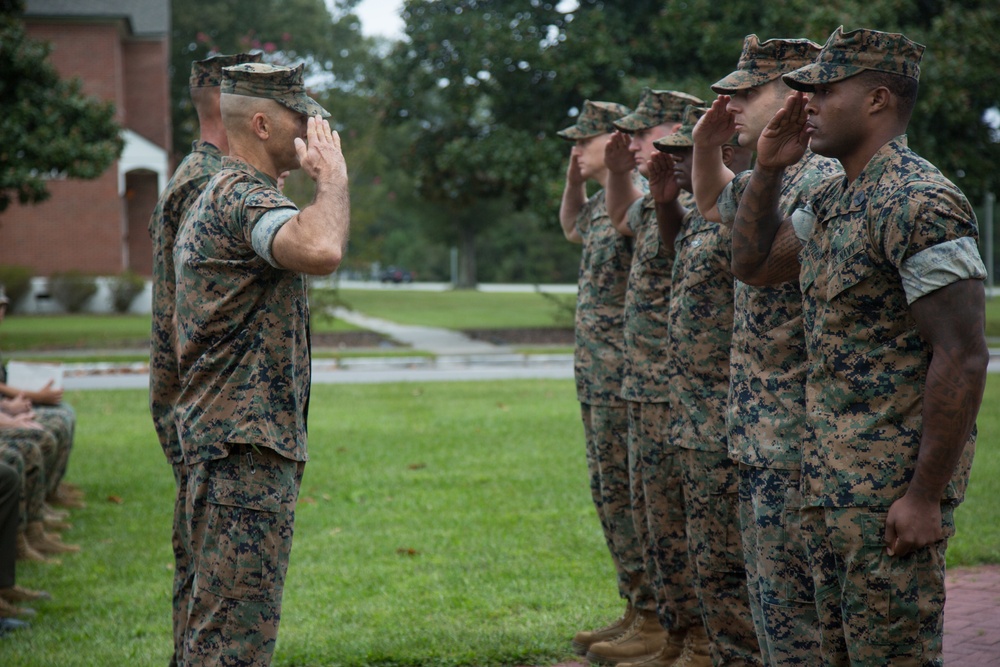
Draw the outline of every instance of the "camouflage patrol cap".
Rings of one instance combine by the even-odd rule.
[[[260,63],[246,63],[223,68],[224,77],[221,86],[221,93],[271,99],[296,112],[309,116],[329,117],[330,113],[306,94],[303,82],[303,63],[293,68]]]
[[[212,87],[220,87],[223,77],[222,68],[249,62],[260,62],[261,54],[240,53],[233,55],[217,55],[201,60],[192,62],[189,83],[189,88]]]
[[[630,109],[626,106],[618,103],[585,100],[583,110],[578,116],[576,124],[557,132],[558,136],[571,141],[577,140],[614,132],[613,121],[630,113]]]
[[[616,128],[625,132],[633,132],[654,127],[665,123],[682,121],[685,108],[689,105],[703,105],[704,101],[694,96],[683,92],[664,90],[652,90],[648,88],[643,88],[638,106],[632,113],[617,120],[613,123]]]
[[[919,81],[919,63],[925,47],[910,40],[900,33],[888,33],[865,29],[860,29],[845,33],[841,25],[831,35],[814,62],[782,76],[785,83],[794,89],[811,93],[817,84],[829,83],[844,80],[865,70],[879,71],[909,77]]]
[[[742,52],[737,65],[737,69],[711,86],[713,91],[720,94],[757,87],[776,79],[782,75],[814,62],[821,49],[820,45],[808,39],[770,39],[761,43],[756,34],[750,34],[745,39]]]
[[[708,111],[707,107],[689,105],[684,109],[683,116],[682,125],[676,132],[658,139],[654,140],[653,144],[658,150],[666,152],[679,148],[690,148],[694,146],[693,137],[693,130],[699,119]]]

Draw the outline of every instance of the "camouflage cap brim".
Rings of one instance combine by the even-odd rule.
[[[653,142],[654,147],[663,152],[670,152],[678,148],[690,148],[694,146],[692,135],[693,128],[684,126],[674,133],[658,139]]]
[[[903,76],[919,80],[919,64],[925,47],[898,33],[889,33],[865,29],[859,29],[845,33],[841,25],[830,36],[815,61],[783,76],[783,81],[792,89],[812,93],[817,85],[842,81],[866,70],[877,71]]]
[[[309,96],[304,93],[276,98],[275,99],[281,104],[297,112],[311,117],[317,115],[323,118],[327,118],[332,115],[323,107]]]
[[[775,70],[769,71],[752,71],[736,70],[713,84],[709,87],[717,94],[726,94],[737,91],[758,87],[776,79],[781,75],[780,71]]]
[[[585,100],[582,111],[579,115],[575,124],[556,132],[558,136],[570,141],[580,140],[611,133],[615,130],[614,121],[630,113],[631,109],[619,103]]]
[[[655,117],[638,112],[633,113],[613,122],[615,128],[624,132],[634,132],[657,126],[663,122],[659,117]]]

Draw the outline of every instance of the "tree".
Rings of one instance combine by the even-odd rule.
[[[307,66],[307,84],[319,89],[349,87],[364,77],[370,46],[360,34],[360,25],[352,10],[359,0],[339,0],[334,3],[335,17],[322,0],[173,0],[171,8],[171,89],[174,152],[182,156],[189,151],[191,142],[197,135],[197,120],[190,102],[188,83],[191,62],[219,53],[261,52],[265,62],[287,65],[305,62]]]
[[[2,105],[0,128],[3,144],[0,148],[0,211],[5,211],[15,196],[22,205],[42,202],[50,196],[46,183],[49,178],[64,177],[87,179],[97,178],[119,157],[124,146],[120,126],[114,121],[114,105],[83,95],[79,79],[62,80],[48,58],[50,48],[47,44],[27,37],[21,17],[24,9],[23,0],[4,0],[0,17],[0,98]]]

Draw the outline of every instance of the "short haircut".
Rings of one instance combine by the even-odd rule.
[[[900,119],[908,120],[912,113],[916,102],[919,85],[918,80],[908,76],[874,70],[865,70],[857,75],[868,85],[872,87],[886,87],[893,96],[897,98],[897,109]]]

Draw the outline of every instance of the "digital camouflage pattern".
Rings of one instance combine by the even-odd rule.
[[[46,497],[55,494],[60,483],[65,477],[71,452],[73,447],[76,418],[75,412],[71,406],[64,402],[54,406],[40,405],[33,407],[36,417],[36,421],[40,424],[51,434],[54,447],[42,447],[46,462]]]
[[[969,239],[965,268],[967,278],[984,280],[985,273],[976,244],[978,233],[975,215],[965,196],[932,165],[908,149],[904,137],[895,138],[880,149],[853,183],[837,178],[815,197],[816,224],[800,256],[804,328],[810,362],[806,401],[816,437],[806,441],[802,466],[805,504],[838,507],[887,507],[904,493],[914,471],[922,433],[923,394],[931,350],[919,332],[911,314],[900,271],[905,261],[930,248],[951,252],[957,239]],[[963,499],[974,451],[975,434],[971,435],[942,500],[958,502]]]
[[[592,405],[624,405],[621,395],[622,378],[625,363],[623,326],[625,296],[629,271],[632,260],[632,240],[618,233],[611,223],[607,213],[604,189],[589,198],[578,215],[576,227],[583,241],[578,281],[578,292],[575,319],[575,343],[574,362],[578,401]]]
[[[20,525],[23,529],[29,523],[43,521],[43,506],[46,494],[47,484],[43,451],[56,449],[54,437],[44,429],[20,428],[0,428],[0,460],[16,468],[23,470],[21,498],[19,504]]]
[[[746,37],[736,70],[713,84],[710,89],[719,94],[728,94],[736,91],[757,87],[815,61],[821,50],[820,45],[806,39],[771,39],[761,42],[756,34],[751,34]]]
[[[919,80],[919,64],[925,47],[898,33],[889,33],[866,29],[860,29],[845,33],[841,25],[830,36],[814,62],[782,76],[784,82],[793,89],[812,93],[816,85],[840,81],[866,70],[871,70],[900,75]]]
[[[698,121],[707,111],[707,107],[697,106],[689,106],[684,110],[682,124],[675,132],[657,139],[653,142],[654,147],[663,152],[668,152],[677,148],[689,148],[694,146],[693,135],[693,130]],[[736,139],[737,135],[735,133],[728,143],[733,146],[738,145]],[[689,193],[681,193],[683,197]]]
[[[730,460],[725,450],[706,451],[690,448],[676,450],[681,470],[689,555],[696,573],[697,590],[705,629],[710,639],[713,664],[764,667],[749,606],[747,583],[739,525],[737,464]]]
[[[627,213],[627,223],[633,234],[634,247],[624,301],[624,339],[625,353],[621,395],[625,400],[643,403],[665,402],[668,398],[669,352],[664,343],[667,338],[668,316],[674,255],[662,245],[655,210],[655,200],[648,194],[632,204]]]
[[[628,451],[628,416],[625,404],[611,406],[580,404],[586,444],[586,455],[592,496],[614,567],[620,596],[626,599],[635,606],[652,607],[652,593],[649,586],[642,549],[633,520],[630,498],[630,485]]]
[[[778,667],[815,665],[820,651],[820,634],[811,573],[809,566],[805,541],[801,529],[800,471],[739,465],[739,512],[750,609],[764,664]]]
[[[801,500],[799,488],[802,443],[810,434],[806,411],[805,386],[808,365],[802,321],[802,297],[797,281],[766,287],[751,286],[735,280],[734,319],[730,365],[730,389],[728,418],[730,458],[740,463],[740,506],[742,535],[748,579],[750,608],[766,665],[813,665],[818,649],[818,625],[805,546],[798,529]],[[825,181],[842,173],[839,163],[808,151],[798,163],[784,170],[778,209],[786,217],[809,200]],[[721,194],[717,206],[723,223],[731,226],[750,175],[749,171],[738,175]]]
[[[610,223],[605,204],[605,193],[603,189],[589,198],[578,215],[576,225],[583,241],[579,274],[575,329],[574,367],[578,399],[581,404],[593,496],[615,567],[621,595],[631,601],[646,595],[643,591],[646,586],[644,562],[631,514],[627,442],[627,412],[621,393],[624,352],[623,322],[625,290],[632,253],[630,239],[619,234]]]
[[[180,392],[180,379],[177,352],[177,334],[174,322],[176,295],[173,251],[178,230],[184,216],[204,190],[211,178],[221,169],[223,155],[215,145],[203,141],[194,141],[190,152],[178,166],[160,197],[149,222],[149,231],[153,247],[152,314],[152,328],[150,340],[149,403],[154,426],[163,451],[172,466],[176,484],[175,505],[171,542],[174,554],[174,576],[172,596],[175,660],[182,654],[184,625],[186,621],[192,576],[188,518],[186,514],[187,472],[179,439],[175,405]]]
[[[279,627],[283,589],[293,537],[294,511],[305,463],[292,461],[270,450],[246,444],[228,444],[226,458],[191,465],[188,514],[191,518],[191,532],[194,574],[190,607],[181,664],[188,666],[205,665],[270,666]]]
[[[942,505],[943,539],[911,553],[904,558],[888,556],[884,541],[886,511],[857,507],[809,507],[802,512],[802,528],[809,547],[821,633],[824,664],[864,667],[883,667],[887,665],[918,665],[922,667],[944,667],[942,654],[945,594],[945,554],[948,541],[955,532],[952,506]]]
[[[733,277],[731,271],[731,236],[728,228],[705,220],[694,208],[686,216],[676,237],[669,312],[668,338],[665,345],[673,356],[669,381],[669,400],[672,408],[669,428],[670,440],[675,446],[706,451],[727,451],[726,412],[729,382],[729,359],[733,310]]]
[[[330,113],[306,94],[303,78],[304,64],[300,64],[295,67],[288,67],[259,63],[244,63],[223,68],[223,78],[220,91],[224,94],[240,95],[274,100],[295,112],[309,116],[329,117]]]
[[[695,567],[698,592],[705,628],[712,642],[713,659],[716,664],[760,665],[760,655],[749,609],[737,508],[738,477],[736,464],[728,456],[726,418],[729,378],[729,357],[733,310],[733,277],[731,271],[731,236],[728,228],[706,220],[694,208],[685,217],[676,238],[669,316],[669,333],[666,345],[673,355],[670,382],[670,420],[667,426],[671,446],[676,448],[680,462],[689,556]]]
[[[653,90],[647,87],[642,90],[639,103],[634,111],[615,120],[613,124],[616,129],[629,133],[651,128],[670,122],[682,122],[684,109],[689,105],[699,106],[704,105],[704,101],[690,94],[678,91],[662,90]]]
[[[558,136],[571,141],[588,138],[603,134],[609,134],[615,131],[613,121],[630,113],[629,107],[618,103],[586,100],[575,124],[557,132]]]
[[[628,406],[629,460],[633,519],[646,566],[646,577],[650,590],[644,601],[652,605],[640,608],[656,612],[662,626],[667,629],[677,631],[701,625],[701,615],[695,582],[695,571],[688,554],[681,471],[676,448],[668,446],[662,426],[669,418],[669,405],[664,402],[630,402]]]
[[[149,401],[153,423],[163,451],[171,464],[182,464],[183,455],[178,437],[175,415],[175,403],[180,391],[180,380],[177,356],[177,334],[174,324],[176,294],[173,252],[178,231],[183,217],[204,190],[210,179],[221,169],[222,155],[218,148],[208,142],[194,141],[191,151],[178,166],[159,199],[149,222],[149,232],[153,247],[152,306],[152,327],[150,343]]]
[[[738,462],[751,466],[799,470],[801,457],[801,443],[807,434],[805,399],[805,383],[808,363],[802,326],[802,298],[797,281],[774,286],[754,287],[736,279],[734,319],[730,365],[729,409],[728,413],[730,456]],[[843,173],[840,163],[808,151],[796,165],[784,169],[778,210],[787,217],[811,200],[812,195],[829,180]],[[747,171],[738,175],[720,195],[717,207],[724,225],[731,226],[751,172]]]
[[[254,443],[297,461],[306,461],[306,415],[310,389],[309,316],[305,276],[273,267],[253,250],[250,239],[255,226],[263,213],[276,208],[296,209],[294,204],[277,190],[275,181],[239,158],[225,157],[222,169],[209,183],[205,191],[183,221],[176,240],[174,259],[177,282],[176,309],[180,355],[181,390],[176,403],[186,464],[225,457],[224,442]]]
[[[189,78],[189,88],[214,87],[220,87],[223,77],[222,68],[239,64],[251,62],[256,63],[261,61],[262,53],[242,53],[233,55],[217,55],[201,60],[192,62]]]

